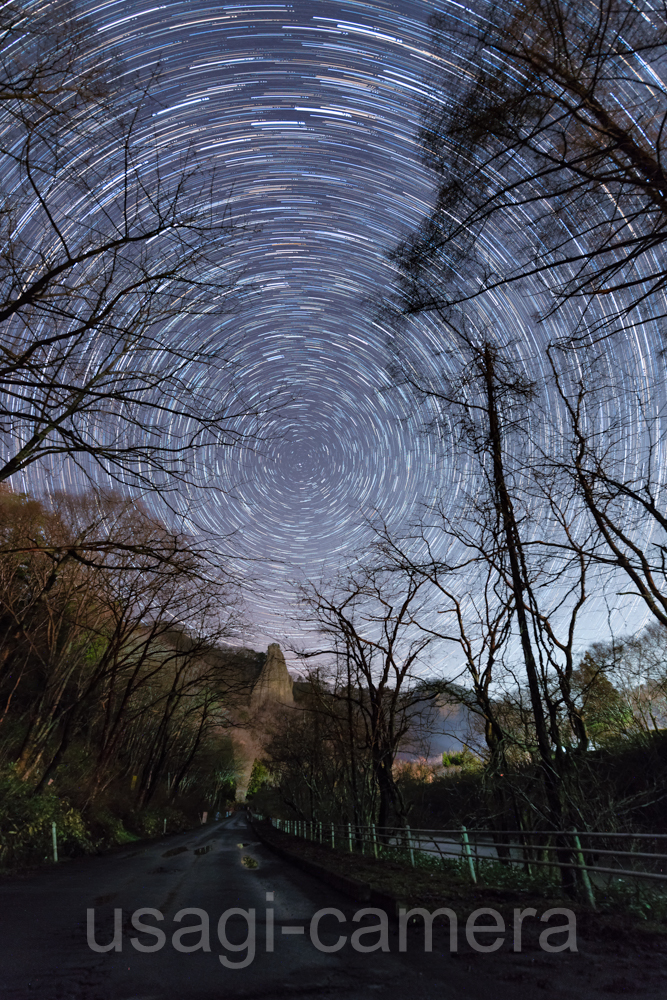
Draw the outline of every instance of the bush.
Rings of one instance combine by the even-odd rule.
[[[265,765],[258,759],[255,759],[252,768],[246,795],[248,799],[255,795],[260,791],[267,781],[269,777],[269,772]]]
[[[483,766],[481,760],[466,747],[460,751],[452,753],[444,751],[442,755],[442,763],[445,768],[456,766],[468,770],[480,770]]]
[[[79,810],[73,808],[67,799],[61,799],[48,789],[36,794],[31,785],[21,780],[16,773],[16,768],[12,765],[0,771],[0,864],[4,867],[38,863],[52,857],[52,823],[56,823],[58,847],[59,853],[63,855],[86,853],[95,849],[85,822]]]
[[[660,923],[667,923],[667,897],[661,887],[646,882],[639,879],[612,877],[607,882],[603,889],[595,888],[598,909],[604,913],[630,912],[635,917]]]

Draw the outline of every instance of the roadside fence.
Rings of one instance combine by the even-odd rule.
[[[609,876],[651,880],[654,884],[667,882],[667,833],[636,833],[574,830],[511,830],[469,829],[465,826],[449,829],[412,829],[408,826],[382,828],[374,824],[362,825],[292,819],[270,818],[273,827],[288,835],[351,852],[355,851],[380,858],[400,851],[413,867],[425,856],[442,860],[458,859],[466,865],[472,881],[476,882],[481,868],[486,861],[520,867],[529,874],[542,867],[554,869],[573,869],[580,873],[582,885],[589,902],[594,906],[594,885]]]

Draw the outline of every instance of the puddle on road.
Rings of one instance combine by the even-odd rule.
[[[206,845],[208,846],[201,847],[194,850],[194,855],[203,855],[209,852],[213,849],[212,845]]]
[[[186,846],[181,846],[169,850],[163,853],[162,857],[171,857],[189,850]]]
[[[254,869],[258,868],[258,863],[255,859],[248,855],[242,856],[241,862],[246,868],[250,869]]]

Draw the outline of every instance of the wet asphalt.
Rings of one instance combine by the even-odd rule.
[[[387,951],[358,951],[351,944],[352,933],[377,922],[376,916],[353,921],[352,916],[365,907],[281,859],[257,841],[241,813],[221,822],[100,857],[69,861],[21,878],[5,879],[0,886],[0,999],[7,1000],[217,1000],[228,998],[267,1000],[278,998],[361,1000],[369,997],[437,1000],[521,1000],[536,997],[534,979],[516,972],[536,958],[517,956],[509,974],[498,965],[498,955],[451,955],[444,928],[435,931],[433,952],[425,954],[422,935],[409,934],[407,953],[399,953],[395,921],[388,920]],[[333,909],[341,912],[322,915],[318,925],[319,950],[311,940],[311,920],[320,909]],[[357,944],[370,947],[380,940],[377,931],[357,938]],[[255,949],[247,947],[252,908],[255,912]],[[139,930],[140,921],[162,931],[165,943],[155,932]],[[218,922],[230,910],[223,922],[223,944],[218,937]],[[136,915],[138,909],[154,909],[158,914]],[[190,923],[197,927],[179,936],[177,932]],[[91,944],[88,939],[88,910],[91,914]],[[336,951],[342,934],[348,940]],[[209,921],[208,941],[203,926]],[[550,995],[543,987],[537,996]]]

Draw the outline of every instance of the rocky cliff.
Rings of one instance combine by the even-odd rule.
[[[278,643],[272,643],[268,647],[266,660],[253,686],[250,699],[252,708],[272,703],[293,705],[293,683],[286,666],[285,658]]]
[[[261,743],[265,729],[273,714],[284,706],[290,706],[294,704],[292,679],[287,669],[285,659],[279,644],[271,643],[265,655],[250,649],[231,649],[218,650],[217,654],[234,724],[231,730],[237,765],[237,800],[244,801],[254,760],[261,755]]]

